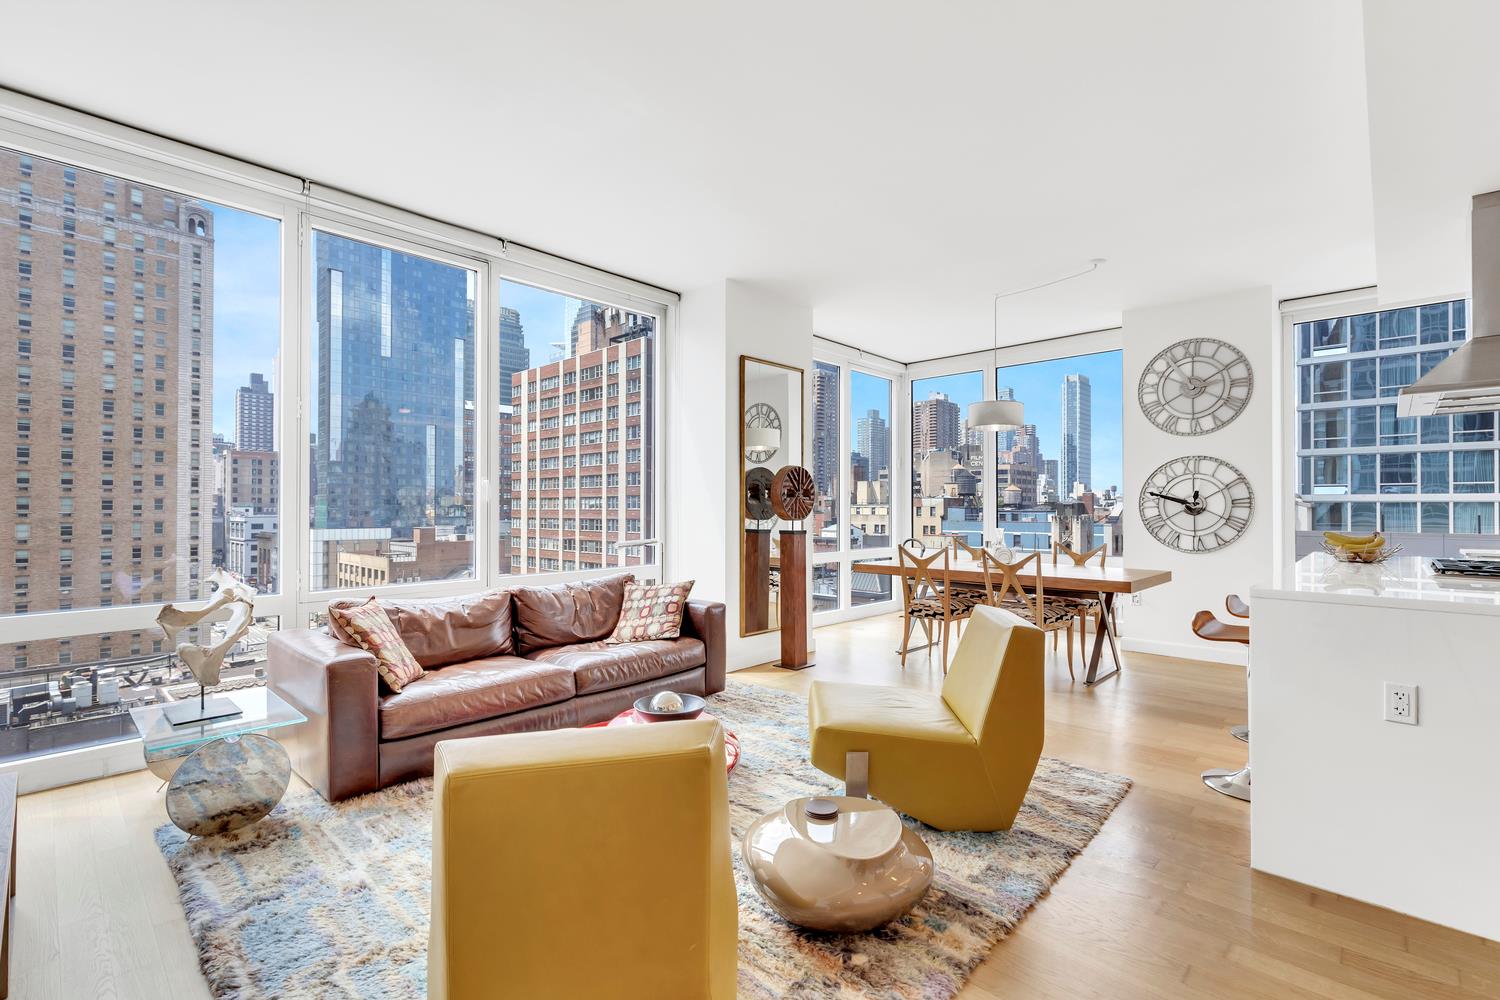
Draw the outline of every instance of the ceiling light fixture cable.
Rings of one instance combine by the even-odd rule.
[[[984,399],[970,404],[968,412],[968,423],[971,429],[996,430],[1010,429],[1022,425],[1024,417],[1024,407],[1022,401],[1012,400]],[[992,370],[998,368],[998,340],[999,304],[1002,299],[1052,286],[1094,272],[1107,260],[1103,258],[1092,258],[1086,268],[1043,282],[995,294],[993,301],[993,317]]]

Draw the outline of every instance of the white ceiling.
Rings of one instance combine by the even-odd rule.
[[[482,2],[357,0],[198,4],[143,0],[121,7],[116,3],[24,4],[27,46],[7,46],[0,84],[681,291],[729,276],[765,284],[814,306],[818,333],[908,361],[989,346],[991,294],[1075,270],[1096,255],[1110,260],[1099,273],[1004,303],[1002,337],[1010,342],[1116,325],[1124,308],[1267,283],[1283,298],[1371,284],[1376,274],[1360,4],[1355,0],[1205,3],[1201,0],[882,2]]]

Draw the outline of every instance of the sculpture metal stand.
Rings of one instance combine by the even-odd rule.
[[[223,660],[228,653],[248,631],[254,615],[253,599],[257,591],[219,568],[205,581],[216,587],[216,594],[205,606],[196,610],[183,610],[171,604],[166,605],[157,616],[157,623],[169,641],[174,643],[179,631],[202,624],[227,607],[230,612],[223,639],[212,645],[185,643],[176,646],[177,655],[189,668],[200,685],[198,702],[184,701],[165,706],[164,715],[173,726],[197,724],[240,715],[242,710],[230,699],[206,697],[206,688],[218,684]]]

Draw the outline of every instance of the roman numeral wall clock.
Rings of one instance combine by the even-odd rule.
[[[1248,404],[1253,388],[1253,373],[1247,360],[1239,350],[1226,342],[1209,338],[1191,338],[1171,345],[1157,354],[1142,372],[1138,388],[1138,399],[1142,412],[1158,428],[1173,434],[1186,436],[1207,434],[1232,422]]]
[[[1179,551],[1197,553],[1216,551],[1238,539],[1247,528],[1254,513],[1254,493],[1248,481],[1238,468],[1224,460],[1201,455],[1174,458],[1156,469],[1141,487],[1137,510],[1145,527],[1159,543]]]

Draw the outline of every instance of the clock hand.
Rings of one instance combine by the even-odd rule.
[[[1192,500],[1185,500],[1177,497],[1154,491],[1148,491],[1148,495],[1175,502],[1180,504],[1185,507],[1189,507],[1195,502]]]

